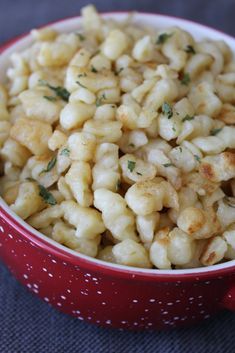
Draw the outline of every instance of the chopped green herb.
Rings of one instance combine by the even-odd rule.
[[[173,115],[173,112],[171,107],[168,103],[164,102],[162,106],[162,111],[165,116],[166,114],[169,120]]]
[[[55,87],[49,84],[47,81],[43,80],[40,80],[38,81],[40,85],[45,86],[49,88],[56,93],[56,95],[65,101],[68,102],[70,94],[67,90],[67,89],[64,88],[60,86]]]
[[[111,108],[115,109],[117,107],[115,105],[111,105]]]
[[[189,45],[187,45],[185,50],[184,51],[191,54],[196,54],[196,52],[193,46]]]
[[[127,146],[134,148],[136,146],[132,143],[131,143]]]
[[[39,184],[39,194],[47,204],[52,205],[56,205],[57,203],[56,199],[54,197],[51,192],[48,191],[43,185]]]
[[[31,182],[35,182],[36,180],[30,177],[27,177],[26,180]]]
[[[133,172],[134,168],[135,168],[136,162],[128,160],[128,170],[129,168],[130,172]]]
[[[179,147],[180,153],[182,153],[182,147]]]
[[[222,129],[223,128],[214,128],[216,129],[212,129],[210,132],[210,135],[214,136],[218,134]]]
[[[115,72],[115,74],[116,76],[120,74],[124,69],[125,68],[121,68]]]
[[[175,133],[176,131],[176,129],[173,125],[172,129]]]
[[[142,173],[138,172],[136,172],[136,174],[142,176]]]
[[[47,167],[45,168],[47,169],[43,169],[40,174],[48,172],[52,170],[56,163],[57,159],[57,158],[55,155],[48,163]]]
[[[83,74],[78,74],[79,79],[81,77],[86,77],[88,75],[85,73],[81,73]]]
[[[98,107],[103,104],[103,102],[106,98],[105,94],[103,93],[101,96],[96,99],[96,107]]]
[[[93,73],[97,73],[99,71],[93,66],[91,66],[91,70]]]
[[[84,41],[86,39],[84,35],[78,32],[75,34],[79,37],[80,41]]]
[[[70,150],[67,148],[63,148],[65,149],[61,150],[60,155],[69,156],[70,154]]]
[[[181,84],[184,85],[188,86],[188,85],[190,82],[190,75],[188,73],[184,73],[182,79],[181,80]]]
[[[200,157],[198,155],[194,155],[195,160],[200,163],[201,161]]]
[[[224,201],[229,207],[235,208],[235,199],[231,197],[226,197],[225,196]]]
[[[182,122],[189,121],[193,120],[194,118],[194,116],[191,116],[187,114],[182,120]]]
[[[162,164],[164,165],[162,166],[166,167],[175,166],[171,163]]]
[[[76,81],[77,84],[83,88],[88,88],[82,84],[78,81]]]
[[[166,42],[173,34],[174,33],[167,34],[169,33],[163,33],[159,35],[157,40],[156,44],[162,44]]]
[[[120,189],[121,185],[121,180],[118,180],[116,186],[116,191],[118,191]]]
[[[42,97],[49,101],[54,102],[57,100],[56,97],[52,96],[44,96]]]

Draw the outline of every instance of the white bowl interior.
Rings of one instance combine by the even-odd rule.
[[[133,273],[154,273],[164,275],[176,276],[180,274],[199,274],[205,272],[211,272],[235,266],[235,260],[225,262],[221,264],[205,267],[192,269],[170,270],[144,269],[113,264],[108,263],[100,260],[94,259],[64,247],[64,246],[47,237],[30,226],[12,211],[0,196],[0,206],[23,226],[27,230],[34,234],[39,238],[45,240],[54,246],[78,257],[88,260],[92,263],[99,263],[106,267],[119,269]],[[235,39],[230,36],[218,31],[205,26],[182,19],[161,15],[138,13],[136,13],[134,17],[134,22],[145,25],[149,25],[158,29],[162,29],[173,26],[178,26],[189,32],[198,40],[206,38],[209,38],[213,40],[224,40],[232,49],[235,54]],[[4,82],[6,79],[6,70],[9,65],[9,56],[14,52],[21,51],[27,48],[32,42],[31,36],[27,34],[27,36],[17,41],[3,52],[0,57],[0,82]],[[80,17],[77,17],[57,22],[49,26],[60,32],[68,32],[78,30],[81,26]],[[127,14],[125,13],[111,13],[103,15],[106,18],[113,18],[116,20],[120,21],[126,18]]]

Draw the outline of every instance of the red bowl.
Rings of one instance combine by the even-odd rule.
[[[235,310],[235,260],[205,268],[169,271],[163,270],[149,270],[111,264],[79,254],[66,248],[38,232],[23,221],[11,211],[4,201],[0,199],[0,256],[10,270],[21,283],[44,300],[65,313],[75,316],[80,320],[84,320],[104,326],[133,329],[159,329],[184,326],[190,325],[209,318],[223,308]],[[136,14],[136,21],[149,24],[160,28],[177,25],[192,33],[198,39],[208,37],[214,39],[224,39],[235,51],[235,41],[232,37],[207,27],[184,20],[166,16],[147,14]],[[28,35],[1,48],[0,71],[3,78],[9,56],[13,51],[25,49],[32,41]],[[61,31],[68,31],[79,27],[80,19],[79,17],[60,21],[51,26]],[[121,19],[127,15],[123,13],[105,14],[105,16]]]

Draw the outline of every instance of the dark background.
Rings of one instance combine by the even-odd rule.
[[[58,312],[29,293],[26,289],[19,285],[6,269],[4,265],[0,263],[0,353],[173,353],[235,353],[235,317],[234,313],[224,312],[211,320],[200,325],[192,328],[163,332],[146,332],[138,333],[114,331],[116,330],[98,328],[64,315]],[[99,11],[134,10],[167,14],[187,18],[213,27],[224,31],[231,35],[235,36],[235,0],[145,0],[141,1],[125,0],[101,0],[92,2],[98,7]],[[75,0],[0,0],[0,44],[31,29],[58,19],[78,15],[81,7],[90,2]]]

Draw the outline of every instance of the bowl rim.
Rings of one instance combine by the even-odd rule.
[[[32,246],[36,246],[63,260],[67,263],[71,263],[76,266],[91,267],[93,271],[100,272],[102,269],[102,274],[111,275],[135,278],[146,280],[146,278],[151,279],[163,279],[169,281],[180,282],[180,280],[190,280],[194,279],[199,280],[207,278],[222,277],[225,275],[235,275],[235,260],[231,260],[223,263],[205,267],[189,269],[168,270],[154,269],[145,269],[110,263],[78,253],[64,246],[36,230],[28,224],[11,210],[11,209],[0,196],[0,216],[3,220],[3,223],[6,223],[13,227],[23,238],[27,238]],[[151,16],[152,17],[170,20],[176,20],[187,25],[193,25],[203,30],[209,30],[226,38],[235,42],[235,38],[217,29],[193,21],[178,17],[155,13],[135,11],[138,16]],[[0,53],[2,54],[8,49],[22,40],[30,37],[30,31],[7,41],[0,46]],[[37,28],[39,29],[65,23],[71,20],[80,20],[82,16],[72,16],[45,24]],[[101,12],[100,15],[107,17],[127,15],[132,11],[116,11],[111,12]]]

